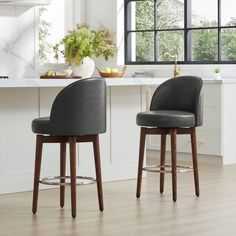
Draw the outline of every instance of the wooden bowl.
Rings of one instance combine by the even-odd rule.
[[[102,71],[98,68],[96,66],[96,70],[97,69],[99,73],[102,78],[122,78],[125,72],[126,68],[126,66],[121,70],[123,71],[117,72],[112,72],[110,73]]]

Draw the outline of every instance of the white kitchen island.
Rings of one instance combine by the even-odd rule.
[[[52,103],[55,97],[62,88],[75,81],[67,79],[63,80],[54,80],[27,79],[13,80],[0,80],[0,193],[4,193],[28,190],[32,190],[35,146],[35,135],[31,130],[31,123],[34,118],[45,116],[49,116]],[[135,84],[135,80],[117,79],[107,80],[107,133],[100,135],[101,151],[102,171],[103,181],[109,181],[136,178],[138,154],[139,134],[139,129],[136,125],[136,114],[145,108],[145,93],[143,94],[143,88],[140,83]],[[45,144],[43,149],[42,176],[54,176],[59,174],[59,144]],[[92,143],[79,144],[79,162],[78,175],[91,176],[95,176]]]
[[[55,97],[62,88],[75,81],[67,79],[63,80],[56,80],[24,79],[16,80],[10,79],[8,80],[0,80],[0,193],[4,193],[31,190],[33,181],[35,142],[35,136],[31,130],[31,122],[35,117],[49,116],[52,103]],[[146,109],[148,102],[148,97],[150,97],[153,89],[167,79],[165,78],[124,78],[122,79],[107,79],[107,133],[100,135],[102,168],[103,181],[108,181],[129,179],[136,178],[138,157],[139,139],[139,128],[136,124],[136,114]],[[234,139],[233,135],[236,130],[236,113],[233,108],[236,103],[236,83],[232,80],[204,80],[205,94],[205,119],[203,128],[199,128],[198,148],[200,153],[215,156],[222,158],[224,164],[236,163],[236,151],[234,148]],[[59,145],[55,144],[45,144],[43,152],[42,172],[42,176],[54,176],[59,174]],[[95,176],[92,146],[91,144],[80,144],[79,149],[79,162],[78,175]],[[184,152],[190,152],[188,137],[179,142],[179,151]],[[148,139],[148,147],[155,150],[159,148],[155,139]]]

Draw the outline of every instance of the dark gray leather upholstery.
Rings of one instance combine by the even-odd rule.
[[[159,86],[156,90],[152,98],[150,109],[150,111],[138,113],[136,121],[138,126],[145,126],[165,128],[176,127],[174,128],[189,127],[194,127],[201,126],[203,122],[203,96],[202,87],[203,83],[201,77],[189,76],[181,76],[179,77],[168,80]]]
[[[100,78],[90,78],[77,81],[64,88],[56,97],[52,106],[50,117],[36,118],[32,123],[32,132],[39,134],[47,134],[57,136],[72,136],[89,135],[98,134],[106,132],[106,83],[104,79]]]
[[[156,111],[142,112],[137,115],[137,121],[143,125],[141,126],[157,126],[158,123],[160,127],[191,127],[195,126],[195,117],[193,113],[181,111],[165,110],[159,110],[161,111]]]
[[[50,117],[43,117],[35,119],[32,122],[32,129],[34,133],[41,134],[50,134],[51,126],[50,121]]]

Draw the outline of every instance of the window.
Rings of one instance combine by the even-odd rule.
[[[236,0],[125,0],[125,64],[169,64],[172,60],[169,54],[173,55],[177,55],[180,64],[227,63],[236,63]]]
[[[38,32],[38,60],[39,64],[52,63],[58,62],[60,63],[64,63],[64,58],[62,57],[57,61],[55,61],[53,49],[53,46],[57,43],[64,37],[68,30],[68,24],[66,14],[67,11],[70,6],[69,3],[72,0],[51,0],[51,4],[48,6],[39,6],[37,9],[37,14],[39,23]]]

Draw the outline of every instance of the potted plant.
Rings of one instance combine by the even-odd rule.
[[[221,77],[220,71],[221,73],[221,71],[219,67],[215,67],[217,68],[214,68],[214,78],[216,79],[220,79]]]
[[[72,68],[73,74],[77,76],[81,76],[83,78],[91,77],[94,71],[95,67],[94,61],[90,58],[93,56],[99,57],[100,56],[104,56],[107,61],[109,57],[114,57],[116,51],[116,47],[112,40],[112,36],[108,29],[104,28],[97,31],[90,29],[88,25],[82,24],[77,26],[75,30],[71,31],[58,43],[54,47],[55,58],[58,59],[59,53],[63,54],[66,62],[70,64]]]

